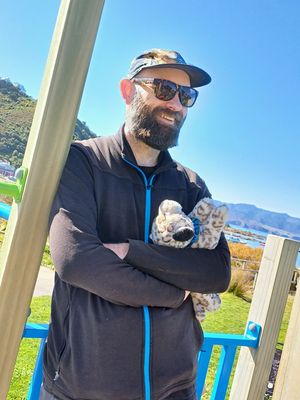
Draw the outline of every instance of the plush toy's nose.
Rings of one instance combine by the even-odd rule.
[[[194,235],[194,232],[192,228],[181,227],[183,228],[179,228],[175,234],[174,232],[173,238],[175,241],[179,241],[182,242],[190,240]]]

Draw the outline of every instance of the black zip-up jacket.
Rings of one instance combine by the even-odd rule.
[[[173,392],[192,386],[195,381],[198,353],[203,340],[202,330],[195,317],[190,296],[184,301],[184,290],[207,293],[226,291],[230,278],[230,255],[224,235],[215,250],[195,249],[175,249],[147,243],[152,222],[158,211],[159,204],[165,199],[177,200],[183,207],[183,211],[189,213],[200,199],[210,195],[205,183],[192,171],[173,161],[168,152],[161,152],[157,169],[148,181],[138,168],[131,149],[120,130],[116,135],[77,142],[72,145],[53,205],[50,217],[50,247],[56,270],[49,335],[44,355],[44,385],[47,390],[62,400],[161,400]],[[129,252],[123,261],[101,243],[120,243],[129,241]]]

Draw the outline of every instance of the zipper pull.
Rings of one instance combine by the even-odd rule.
[[[55,376],[53,380],[56,381],[59,377],[59,370],[58,370],[56,371],[55,372]]]

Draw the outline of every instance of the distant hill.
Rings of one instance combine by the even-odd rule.
[[[229,208],[229,219],[228,223],[243,227],[257,230],[291,238],[300,241],[300,219],[298,218],[292,217],[285,213],[272,212],[267,210],[261,209],[253,205],[245,204],[228,204]]]
[[[8,161],[15,167],[19,167],[21,165],[31,125],[36,104],[36,100],[27,95],[24,87],[17,83],[12,83],[9,78],[0,78],[0,159]],[[93,137],[97,135],[89,129],[86,123],[77,119],[73,137],[74,140],[78,140],[87,139]]]

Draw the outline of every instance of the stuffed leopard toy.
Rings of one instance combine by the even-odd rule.
[[[175,201],[169,200],[165,200],[160,204],[158,215],[153,222],[151,234],[151,238],[154,244],[179,248],[183,248],[189,246],[193,248],[199,248],[214,249],[217,245],[222,231],[224,227],[228,211],[228,207],[224,204],[215,207],[214,201],[209,198],[204,198],[198,202],[192,211],[188,216],[183,212],[180,204]],[[193,303],[196,317],[200,323],[204,320],[206,311],[215,311],[220,307],[221,301],[219,295],[215,293],[211,294],[191,293]]]

